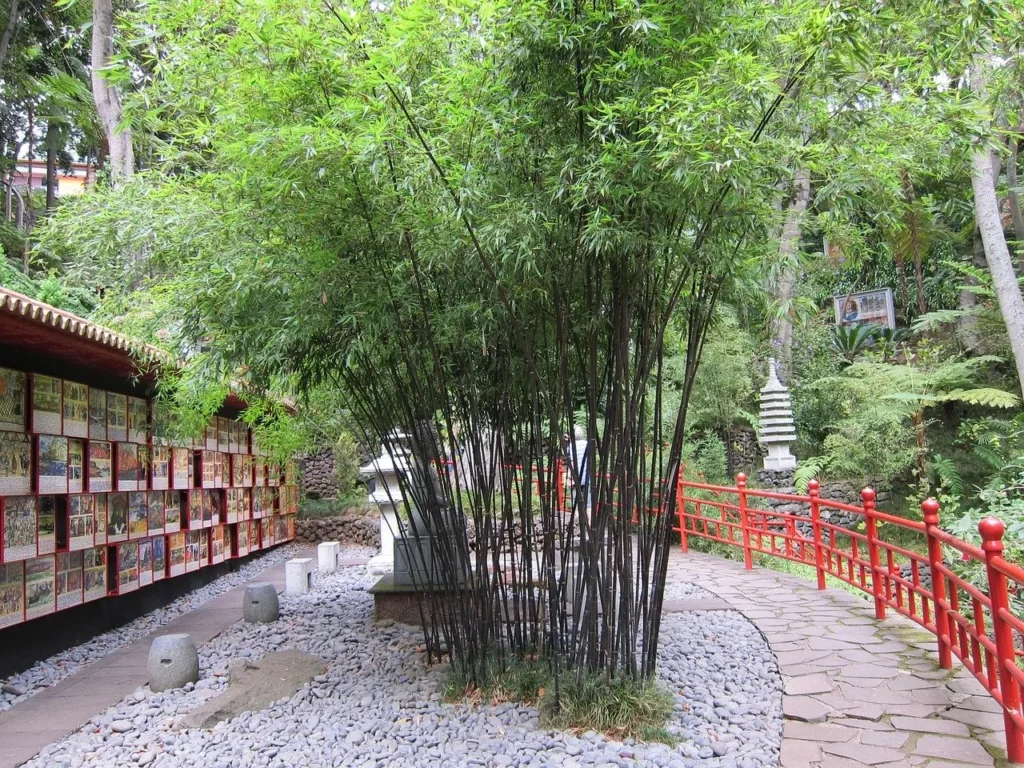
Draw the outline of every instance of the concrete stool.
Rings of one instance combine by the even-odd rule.
[[[321,543],[318,546],[318,568],[320,572],[327,573],[334,573],[337,569],[337,563],[340,546],[339,542],[335,541]]]
[[[247,584],[243,599],[243,619],[249,623],[271,623],[279,619],[279,602],[277,590],[273,584],[266,582]]]
[[[151,690],[157,692],[184,687],[188,682],[196,683],[199,678],[199,663],[197,649],[190,635],[186,634],[170,634],[156,637],[151,644],[147,668]]]
[[[304,594],[310,591],[312,584],[312,558],[296,558],[286,562],[286,595],[293,595]]]

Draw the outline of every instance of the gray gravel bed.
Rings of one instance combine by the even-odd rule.
[[[256,575],[276,563],[294,556],[300,549],[297,545],[291,544],[273,550],[250,561],[237,571],[226,575],[122,626],[100,634],[85,642],[38,662],[25,671],[0,680],[0,711],[4,711],[68,677],[86,665],[96,661],[128,645],[184,613],[194,609],[230,589],[251,579]]]
[[[593,732],[574,734],[541,729],[535,708],[514,704],[477,707],[443,704],[440,693],[445,667],[424,667],[424,656],[415,650],[422,637],[411,628],[399,625],[373,627],[371,597],[364,591],[373,581],[360,566],[326,576],[316,574],[311,594],[282,599],[282,617],[276,624],[263,626],[236,624],[200,649],[202,676],[197,685],[156,695],[144,687],[96,718],[79,732],[44,749],[26,768],[65,766],[201,766],[212,768],[263,766],[270,768],[360,766],[467,767],[474,766],[560,766],[564,768],[648,766],[719,768],[764,768],[778,766],[782,726],[782,684],[775,660],[757,629],[736,612],[694,612],[667,615],[662,625],[660,677],[676,694],[675,711],[667,727],[683,740],[676,746],[615,741]],[[244,714],[207,731],[183,728],[183,716],[224,689],[230,659],[255,659],[287,647],[318,655],[331,663],[327,673],[289,699],[277,701],[264,711]]]

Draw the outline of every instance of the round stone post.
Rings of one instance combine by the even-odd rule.
[[[189,682],[196,683],[199,678],[199,664],[197,648],[189,634],[170,634],[156,637],[151,644],[147,667],[150,687],[155,692],[184,687]]]
[[[268,582],[256,582],[246,586],[243,599],[243,619],[249,623],[271,623],[279,619],[279,600],[276,587]]]

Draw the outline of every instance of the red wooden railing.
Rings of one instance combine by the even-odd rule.
[[[936,635],[939,665],[948,670],[956,656],[1002,707],[1008,760],[1024,764],[1024,716],[1022,712],[1024,620],[1011,606],[1010,595],[1024,595],[1024,569],[1003,558],[1004,522],[991,516],[980,523],[981,547],[965,542],[939,528],[939,503],[931,498],[922,503],[922,522],[891,515],[875,508],[875,490],[864,488],[859,506],[821,498],[818,481],[810,481],[806,496],[748,488],[746,475],[738,474],[735,486],[721,486],[679,479],[675,487],[676,527],[683,553],[694,537],[741,549],[745,568],[752,569],[755,555],[781,558],[814,568],[818,588],[824,590],[828,576],[842,581],[870,595],[877,620],[884,619],[891,608]],[[954,561],[981,563],[985,574],[984,590],[977,587],[950,566],[943,549]],[[568,473],[564,461],[558,461],[554,471],[557,508],[566,511],[573,502],[566,490]],[[863,530],[855,530],[827,521],[830,510],[855,515],[863,520]],[[900,530],[899,541],[917,537],[919,546],[912,548],[889,540],[888,531]],[[801,513],[772,510],[769,501],[802,506]],[[542,492],[539,476],[534,491]],[[524,468],[514,466],[514,476]]]
[[[676,491],[677,519],[682,551],[688,551],[690,539],[696,537],[742,548],[745,567],[752,568],[754,554],[783,558],[815,568],[818,589],[824,589],[829,575],[871,595],[877,619],[884,619],[889,608],[917,623],[936,635],[940,667],[950,669],[955,655],[1003,708],[1008,760],[1024,763],[1024,715],[1020,709],[1024,675],[1020,665],[1024,620],[1012,610],[1009,597],[1024,588],[1024,570],[1003,558],[1004,523],[991,516],[978,525],[983,544],[980,548],[957,538],[939,528],[939,503],[931,498],[922,503],[923,523],[896,517],[875,508],[875,491],[864,488],[860,507],[820,498],[818,482],[809,483],[807,496],[748,489],[745,475],[739,474],[735,488],[679,480]],[[985,566],[986,588],[981,590],[951,568],[943,556],[943,547],[957,560],[977,562]],[[897,528],[920,538],[920,549],[910,549],[887,540],[878,530],[882,523]],[[851,513],[863,519],[863,531],[846,529],[821,518],[825,509]],[[806,506],[807,515],[768,509],[767,501]]]

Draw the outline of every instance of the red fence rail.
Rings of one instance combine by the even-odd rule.
[[[1010,596],[1024,590],[1024,570],[1003,558],[1004,523],[993,516],[980,523],[981,548],[961,540],[939,528],[939,503],[932,498],[922,502],[923,522],[896,517],[875,508],[875,492],[869,488],[862,490],[860,507],[820,498],[818,482],[809,483],[807,496],[748,489],[745,475],[739,474],[734,488],[680,480],[676,489],[677,530],[684,553],[694,537],[742,548],[745,567],[751,569],[754,555],[777,557],[806,565],[815,569],[818,589],[826,588],[826,576],[839,579],[871,596],[877,619],[884,619],[890,609],[918,623],[936,636],[940,667],[951,669],[953,656],[960,660],[1003,708],[1008,759],[1024,763],[1024,715],[1021,710],[1024,675],[1020,663],[1024,638],[1024,620],[1011,609]],[[943,555],[945,550],[956,560],[981,563],[986,575],[985,589],[980,589],[954,570]],[[834,510],[855,515],[863,520],[863,532],[827,522],[821,513]],[[878,532],[882,523],[902,530],[900,541],[919,535],[921,547],[912,549],[888,540]],[[772,510],[771,501],[780,506],[800,505],[800,512]]]
[[[1021,709],[1024,680],[1024,618],[1013,611],[1010,595],[1024,595],[1024,569],[1004,559],[1004,523],[993,516],[980,523],[981,548],[959,539],[939,528],[939,503],[931,498],[922,502],[923,521],[913,521],[877,510],[875,490],[864,488],[860,506],[821,498],[818,481],[810,481],[806,496],[748,488],[746,475],[738,474],[735,486],[722,486],[678,479],[675,490],[675,528],[685,553],[694,537],[741,549],[745,568],[752,569],[755,555],[785,559],[814,569],[818,588],[824,590],[830,576],[870,595],[876,618],[882,621],[891,609],[935,634],[940,667],[950,670],[955,656],[1002,707],[1008,760],[1024,764],[1024,714]],[[554,470],[554,489],[542,485],[538,472],[534,492],[556,493],[557,509],[566,510],[574,503],[566,488],[571,484],[565,462],[557,460]],[[951,566],[951,561],[980,564],[985,575],[983,588],[977,587]],[[830,521],[832,511],[859,517],[864,524],[853,529]],[[514,477],[524,468],[510,465]],[[907,545],[907,539],[916,539],[917,546]],[[899,530],[899,537],[886,533]]]

